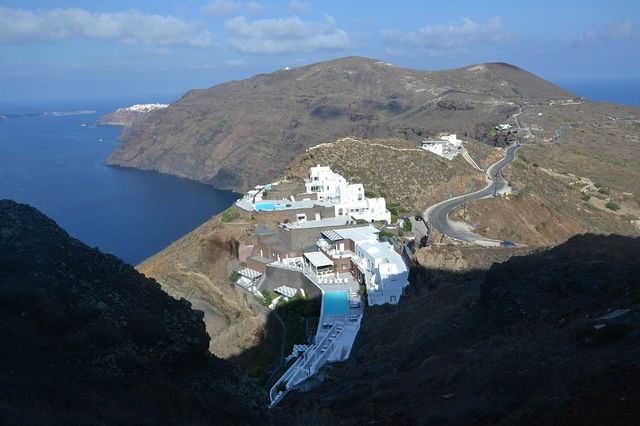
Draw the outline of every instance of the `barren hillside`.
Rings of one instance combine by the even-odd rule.
[[[108,159],[109,164],[163,172],[212,184],[219,188],[241,190],[276,179],[289,161],[309,147],[348,136],[359,138],[400,138],[416,142],[426,136],[443,131],[455,132],[478,138],[494,125],[505,120],[523,103],[538,100],[574,98],[572,94],[521,69],[502,63],[484,64],[440,72],[427,72],[401,68],[372,59],[349,57],[267,74],[262,74],[246,80],[234,81],[203,90],[192,90],[168,108],[149,114],[124,131],[122,138],[125,143],[116,149]]]

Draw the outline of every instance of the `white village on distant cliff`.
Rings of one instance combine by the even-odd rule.
[[[380,231],[371,223],[391,223],[391,215],[383,197],[367,197],[362,184],[348,182],[344,177],[325,166],[310,167],[309,176],[302,187],[285,181],[257,187],[235,203],[236,207],[254,215],[281,215],[283,219],[276,230],[258,226],[253,236],[241,244],[239,251],[240,262],[246,266],[238,272],[237,284],[258,297],[264,297],[263,292],[275,292],[279,296],[270,303],[273,309],[281,298],[290,298],[298,294],[311,298],[322,297],[319,325],[312,343],[295,345],[294,350],[287,360],[298,358],[274,385],[270,393],[272,405],[276,404],[290,389],[318,372],[326,363],[346,360],[349,356],[363,316],[363,305],[397,304],[408,282],[408,266],[392,244],[379,238]]]

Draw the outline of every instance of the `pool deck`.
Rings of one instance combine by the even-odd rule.
[[[276,211],[299,210],[311,209],[315,206],[330,207],[334,205],[327,201],[312,200],[294,201],[287,199],[274,200],[268,199],[256,198],[256,203],[253,202],[253,195],[246,195],[235,202],[236,205],[246,211]],[[272,203],[276,206],[274,209],[260,210],[255,206],[261,203]]]
[[[341,291],[347,291],[349,306],[348,314],[330,315],[324,313],[324,299],[322,304],[321,315],[313,345],[307,348],[273,386],[270,391],[271,407],[275,406],[291,389],[315,374],[327,363],[344,361],[349,358],[354,342],[359,330],[364,311],[359,291],[359,283],[355,281],[350,273],[334,274],[317,276],[308,270],[303,270],[304,274],[323,292],[323,299],[326,292]],[[285,390],[280,390],[283,383]]]

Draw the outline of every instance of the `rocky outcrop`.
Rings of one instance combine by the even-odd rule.
[[[425,72],[395,67],[380,61],[355,57],[350,57],[256,76],[246,80],[229,82],[207,89],[190,91],[166,109],[150,113],[125,130],[121,136],[125,143],[117,148],[108,159],[108,164],[163,172],[211,184],[220,188],[244,191],[260,183],[269,182],[278,177],[288,162],[307,148],[343,137],[378,138],[398,137],[414,141],[444,130],[478,137],[516,111],[519,103],[534,100],[574,98],[572,94],[521,69],[505,64],[486,64],[439,72]]]
[[[238,243],[252,233],[253,225],[242,221],[227,223],[222,222],[219,217],[215,217],[160,252],[145,261],[137,267],[140,272],[157,280],[165,291],[177,298],[186,298],[198,309],[204,312],[204,321],[211,339],[210,350],[217,356],[224,358],[238,358],[249,349],[258,345],[266,323],[266,310],[255,301],[254,297],[227,280],[232,267],[238,268],[237,251]]]
[[[266,396],[256,385],[227,362],[209,354],[209,342],[201,312],[192,310],[189,301],[170,298],[154,280],[146,278],[118,259],[91,248],[71,238],[51,220],[29,206],[2,199],[0,203],[0,363],[2,370],[0,377],[0,424],[214,424],[224,419],[229,423],[255,423],[270,420],[263,411]]]

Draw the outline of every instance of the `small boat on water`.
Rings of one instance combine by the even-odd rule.
[[[103,139],[101,138],[99,138],[99,142],[103,142]]]
[[[87,124],[86,123],[82,123],[81,122],[80,127],[87,127]]]

